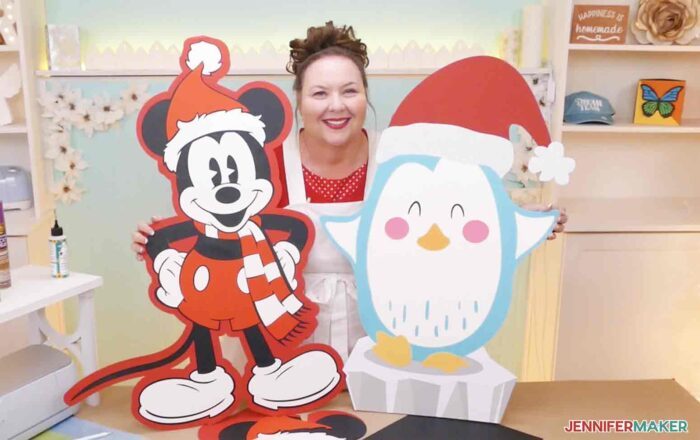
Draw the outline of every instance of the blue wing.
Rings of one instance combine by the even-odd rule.
[[[680,91],[683,89],[683,86],[678,86],[671,89],[667,92],[665,93],[661,99],[662,102],[676,102],[679,96]]]
[[[642,98],[646,101],[659,101],[659,98],[655,91],[649,86],[645,84],[642,84],[641,86],[643,94],[642,93]]]

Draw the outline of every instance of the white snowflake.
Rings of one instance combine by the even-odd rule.
[[[71,153],[58,157],[55,162],[55,169],[63,172],[67,177],[77,180],[79,178],[80,172],[88,167],[88,164],[82,158],[80,151],[73,150]]]
[[[65,174],[62,179],[54,184],[51,190],[55,198],[66,204],[70,204],[81,200],[84,189],[77,186],[76,180]]]
[[[569,181],[569,176],[575,168],[575,163],[574,159],[564,156],[564,146],[559,142],[553,142],[547,147],[538,146],[534,150],[535,157],[531,158],[528,164],[530,170],[534,173],[539,173],[539,180],[544,182],[551,181],[553,178],[558,185],[567,185]]]
[[[121,100],[125,114],[130,114],[140,109],[148,98],[146,91],[148,87],[148,83],[132,83],[126,90],[121,93]]]

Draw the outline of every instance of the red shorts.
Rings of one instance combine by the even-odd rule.
[[[185,257],[180,276],[180,284],[184,298],[178,310],[191,321],[214,330],[219,330],[222,321],[230,322],[232,330],[239,330],[254,326],[260,322],[252,299],[249,294],[242,292],[237,281],[239,272],[243,267],[243,259],[229,260],[218,260],[207,258],[193,250]]]

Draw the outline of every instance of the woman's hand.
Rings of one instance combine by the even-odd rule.
[[[557,234],[563,232],[565,229],[565,224],[568,220],[565,208],[556,206],[551,204],[547,205],[541,204],[528,204],[522,206],[522,208],[533,211],[538,211],[545,212],[550,211],[553,209],[560,211],[560,215],[552,231],[547,239],[552,240],[556,238]]]
[[[161,220],[161,217],[157,216],[153,216],[150,223],[141,222],[137,225],[137,229],[132,235],[132,243],[131,248],[136,254],[136,258],[139,262],[144,260],[143,254],[145,251],[145,245],[147,244],[149,236],[153,236],[155,232],[150,224]]]

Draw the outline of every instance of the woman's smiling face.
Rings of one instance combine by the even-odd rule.
[[[366,116],[367,104],[366,92],[360,71],[353,61],[342,55],[330,55],[320,58],[309,65],[304,74],[302,87],[298,95],[298,105],[307,139],[317,144],[333,146],[345,146],[361,135]]]

